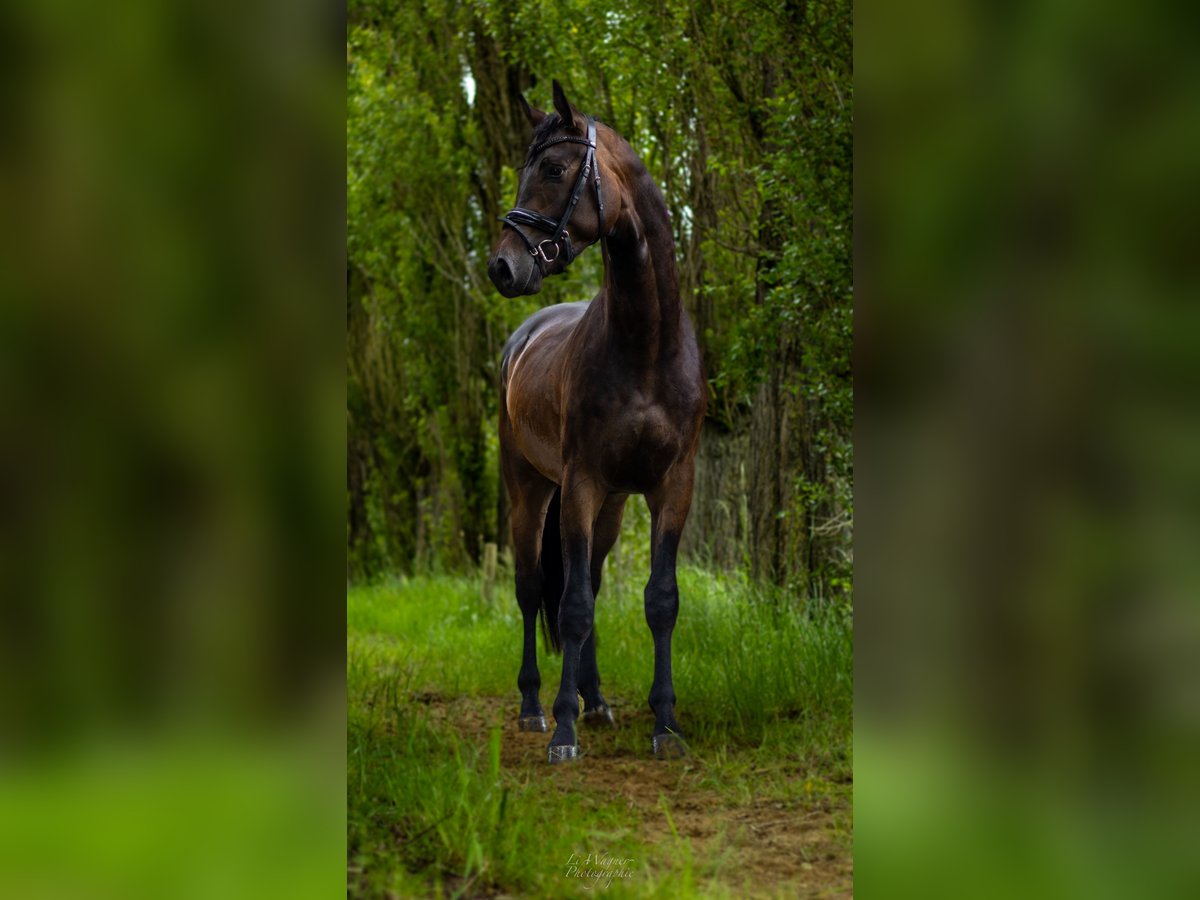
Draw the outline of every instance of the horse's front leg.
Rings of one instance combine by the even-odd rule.
[[[655,717],[652,745],[655,757],[678,757],[686,754],[682,731],[675,717],[676,696],[673,687],[671,642],[679,608],[679,595],[676,577],[676,567],[678,547],[690,507],[693,484],[693,468],[690,464],[675,467],[671,476],[646,498],[652,515],[652,548],[651,575],[644,594],[646,620],[653,637],[654,655],[654,676],[648,700]]]
[[[561,508],[561,527],[565,586],[559,609],[559,623],[563,657],[560,687],[553,706],[556,727],[549,746],[549,761],[556,762],[576,758],[580,755],[575,723],[579,715],[579,692],[581,649],[592,632],[594,620],[594,596],[590,573],[593,527],[606,493],[589,478],[564,472]]]

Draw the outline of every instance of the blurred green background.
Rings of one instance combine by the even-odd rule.
[[[1197,853],[1200,740],[1200,427],[1197,422],[1200,273],[1195,210],[1200,188],[1200,60],[1194,50],[1196,11],[1180,4],[946,3],[856,5],[856,534],[856,885],[864,897],[1194,897],[1200,885]]]
[[[342,21],[336,10],[315,5],[264,6],[123,2],[101,5],[54,1],[6,6],[0,17],[4,126],[0,146],[0,596],[0,895],[9,897],[328,896],[344,889],[343,727],[343,376],[341,287],[344,282]]]

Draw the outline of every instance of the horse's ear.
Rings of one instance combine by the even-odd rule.
[[[546,116],[546,112],[531,107],[522,93],[518,93],[517,95],[522,111],[532,127],[536,128]]]
[[[568,101],[559,82],[554,79],[553,84],[553,98],[555,108],[565,126],[580,131],[578,114]]]

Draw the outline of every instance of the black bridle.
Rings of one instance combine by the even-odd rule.
[[[544,276],[546,267],[565,253],[565,264],[569,265],[577,255],[567,228],[589,176],[594,174],[595,192],[599,218],[598,230],[603,231],[604,214],[599,169],[595,159],[597,143],[595,118],[589,116],[587,122],[587,137],[562,136],[550,139],[531,148],[527,165],[531,165],[538,154],[551,145],[566,142],[585,144],[588,148],[566,208],[558,221],[540,213],[516,206],[499,220],[512,228],[523,240]],[[552,235],[535,244],[518,226],[532,227]],[[553,256],[544,249],[547,245],[553,248]],[[565,246],[559,243],[565,240]]]

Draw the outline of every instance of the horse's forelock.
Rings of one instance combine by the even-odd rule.
[[[552,137],[555,131],[559,130],[561,126],[561,120],[557,113],[549,113],[535,129],[527,152],[526,165],[534,151],[541,145]]]
[[[555,112],[547,115],[539,124],[534,131],[530,146],[531,149],[546,140],[560,127],[561,123],[559,115]]]

